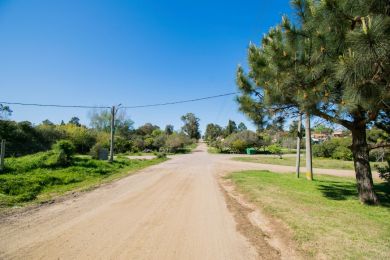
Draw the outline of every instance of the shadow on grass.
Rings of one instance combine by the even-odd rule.
[[[335,200],[339,200],[358,199],[358,193],[356,188],[356,184],[347,182],[327,181],[317,181],[318,183],[317,188],[322,192],[323,196],[329,199]],[[381,206],[388,207],[390,208],[390,185],[383,183],[374,184],[377,195],[380,201]]]

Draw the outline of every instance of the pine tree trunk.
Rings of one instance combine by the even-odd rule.
[[[297,139],[296,156],[296,177],[299,178],[300,176],[300,146],[302,134],[301,133],[302,118],[302,114],[300,112],[299,116],[298,127]]]
[[[352,150],[357,183],[357,187],[359,194],[360,201],[366,204],[378,204],[378,200],[377,196],[374,191],[372,175],[370,166],[369,161],[369,152],[367,143],[366,138],[366,132],[365,125],[355,128],[352,132]]]
[[[311,140],[310,118],[310,114],[308,113],[306,113],[305,129],[306,143],[306,148],[305,146],[306,152],[306,178],[309,180],[313,180],[313,176],[312,159]]]

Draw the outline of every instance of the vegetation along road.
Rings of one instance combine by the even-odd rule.
[[[300,235],[297,239],[285,224],[277,223],[243,200],[232,184],[237,184],[240,191],[247,193],[239,188],[245,183],[236,179],[225,178],[226,174],[234,171],[251,170],[260,170],[266,167],[273,171],[287,172],[288,166],[275,166],[231,160],[234,155],[208,154],[206,144],[200,144],[193,153],[173,156],[170,160],[143,170],[135,174],[76,197],[71,197],[57,203],[45,205],[39,208],[3,218],[0,225],[0,259],[27,258],[33,259],[76,258],[94,259],[98,258],[146,259],[260,259],[297,258],[304,257],[307,251],[301,247]],[[352,176],[354,172],[334,170],[333,175]],[[267,187],[266,180],[254,185]],[[360,207],[355,193],[356,208]],[[268,198],[279,196],[275,189],[274,194]],[[249,194],[251,202],[257,198]]]
[[[208,155],[205,145],[201,146],[191,154],[179,155],[166,162],[143,170],[138,173],[80,196],[54,204],[42,207],[35,211],[3,219],[0,225],[0,258],[41,258],[50,259],[65,258],[69,259],[82,258],[165,259],[257,259],[257,250],[246,238],[244,234],[237,231],[235,219],[226,206],[225,200],[216,178],[218,173],[224,168],[218,155]],[[274,256],[278,252],[270,246],[264,246],[261,254]]]

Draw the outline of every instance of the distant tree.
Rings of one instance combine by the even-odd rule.
[[[65,125],[65,123],[62,119],[60,125]]]
[[[111,112],[108,110],[95,110],[97,109],[90,111],[89,115],[90,121],[90,126],[95,129],[99,131],[101,131],[110,132],[111,124]],[[125,110],[120,110],[116,113],[115,120],[116,133],[120,135],[126,135],[133,130],[133,126],[134,122],[129,118],[127,116]]]
[[[298,133],[298,122],[299,121],[295,120],[293,121],[292,121],[289,127],[289,136],[292,137],[296,138]],[[304,126],[302,123],[301,128],[301,136],[304,137],[305,135]]]
[[[6,106],[2,104],[0,104],[0,119],[5,119],[12,114],[13,111],[11,110],[9,106]]]
[[[189,136],[185,134],[181,133],[174,133],[171,135],[167,136],[166,142],[165,143],[165,147],[171,152],[176,152],[180,149],[184,148],[184,146],[190,144],[191,142],[191,140]]]
[[[95,109],[89,112],[90,124],[91,127],[99,131],[103,131],[108,132],[110,131],[111,114],[109,110],[99,110]]]
[[[73,143],[75,147],[77,152],[80,153],[85,154],[89,152],[92,147],[96,142],[96,134],[95,132],[88,129],[84,126],[77,126],[73,124],[69,124],[62,126],[58,126],[61,130],[65,132],[65,138]]]
[[[315,126],[313,130],[314,130],[315,133],[318,133],[329,134],[333,133],[333,129],[331,127],[327,127],[327,126],[323,124],[319,124]]]
[[[150,135],[152,134],[154,130],[160,129],[160,127],[156,125],[154,125],[150,123],[147,123],[141,126],[136,130],[137,134],[144,136]]]
[[[209,142],[214,141],[219,137],[223,136],[223,131],[222,127],[217,124],[216,124],[211,123],[206,126],[206,130],[204,136],[205,141]]]
[[[241,121],[237,128],[239,130],[237,131],[242,131],[247,130],[247,129],[246,125],[242,122]]]
[[[237,132],[237,126],[235,122],[236,121],[230,120],[229,120],[227,125],[225,129],[225,136],[228,136],[232,134]]]
[[[272,132],[279,132],[283,131],[285,120],[285,118],[281,116],[277,117],[273,118],[274,119],[270,121],[267,126],[266,129],[271,131]]]
[[[54,123],[52,122],[48,119],[47,119],[43,121],[42,122],[43,125],[47,125],[54,126]]]
[[[173,134],[174,130],[174,126],[169,124],[167,126],[166,124],[165,131],[164,129],[165,134],[169,135]]]
[[[81,126],[80,121],[81,120],[77,117],[72,117],[69,122],[69,124],[72,124],[77,126]]]
[[[261,144],[261,140],[257,134],[249,130],[245,130],[240,132],[234,133],[230,135],[223,141],[222,146],[222,150],[226,150],[228,149],[232,151],[239,152],[244,152],[246,148],[252,148],[259,147]]]
[[[187,114],[182,116],[181,119],[183,121],[184,125],[182,128],[183,132],[188,135],[191,139],[196,139],[196,140],[200,139],[201,134],[200,136],[199,123],[200,119],[196,117],[193,113],[187,113]]]

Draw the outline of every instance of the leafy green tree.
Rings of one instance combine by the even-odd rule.
[[[292,121],[289,127],[289,131],[288,129],[289,135],[290,137],[294,137],[296,138],[298,134],[298,122],[299,121],[296,120]],[[305,135],[305,131],[302,130],[303,129],[305,128],[303,124],[302,123],[301,128],[301,137],[304,137]]]
[[[80,153],[85,154],[89,152],[92,147],[96,142],[96,136],[95,132],[92,131],[84,126],[77,126],[73,124],[69,124],[62,126],[58,126],[59,129],[65,133],[65,139],[71,141],[74,145],[77,152]]]
[[[81,126],[80,121],[81,120],[77,117],[72,117],[69,122],[69,124],[72,124],[77,126]]]
[[[43,121],[42,120],[42,125],[54,126],[54,123],[48,119],[47,119]]]
[[[223,131],[222,127],[217,124],[216,124],[211,123],[206,126],[206,129],[204,137],[205,141],[210,142],[214,141],[219,137],[223,136]]]
[[[272,29],[263,38],[260,46],[250,45],[248,54],[250,71],[247,75],[240,67],[237,73],[237,82],[242,93],[238,99],[242,111],[246,112],[247,102],[257,104],[257,110],[262,114],[262,118],[290,115],[303,112],[343,126],[352,132],[352,150],[355,168],[358,192],[361,201],[368,204],[378,204],[378,199],[374,191],[371,170],[369,162],[369,146],[366,139],[366,129],[371,123],[386,131],[390,131],[390,74],[389,70],[390,66],[390,2],[381,0],[360,1],[344,0],[324,0],[320,1],[306,0],[292,0],[297,18],[295,24],[286,17],[282,18],[282,23]]]
[[[171,135],[167,136],[166,142],[165,143],[165,147],[171,152],[176,152],[183,148],[185,147],[183,146],[190,144],[191,142],[191,141],[188,135],[181,133],[174,133]]]
[[[237,126],[235,122],[236,121],[230,120],[229,120],[227,125],[224,131],[225,133],[225,137],[226,137],[232,134],[237,132]]]
[[[242,122],[241,121],[237,128],[238,131],[242,131],[247,130],[247,129],[246,125]]]
[[[26,121],[18,122],[6,120],[0,120],[0,139],[6,139],[6,156],[20,156],[50,149],[51,143],[50,145],[45,141],[45,137],[38,131],[34,127],[31,122]]]
[[[183,132],[188,135],[191,139],[196,139],[196,140],[200,139],[201,133],[200,135],[199,124],[200,119],[196,117],[193,113],[187,113],[181,117],[182,122],[183,120],[184,125],[182,128]]]
[[[173,134],[174,130],[174,126],[169,124],[167,125],[166,126],[164,132],[168,135],[169,135]]]
[[[13,111],[9,108],[11,107],[1,104],[0,105],[0,119],[5,119],[12,114]]]
[[[139,127],[136,131],[137,134],[144,136],[150,135],[152,134],[154,130],[160,129],[159,127],[150,123],[147,123]]]
[[[260,147],[261,143],[261,140],[257,134],[249,130],[245,130],[243,131],[234,133],[229,136],[223,141],[222,146],[222,150],[224,151],[229,150],[242,153],[243,152],[244,152],[246,148],[253,148]]]
[[[94,129],[98,131],[103,131],[109,133],[111,128],[111,113],[108,109],[102,110],[93,109],[89,112],[90,126]],[[115,123],[114,121],[116,131],[115,132],[119,135],[128,138],[134,129],[133,127],[134,123],[131,119],[127,117],[125,110],[119,110],[116,114],[115,119]]]
[[[315,129],[313,129],[315,133],[331,134],[333,133],[333,129],[330,127],[328,127],[323,124],[318,124],[318,125],[313,128]]]

